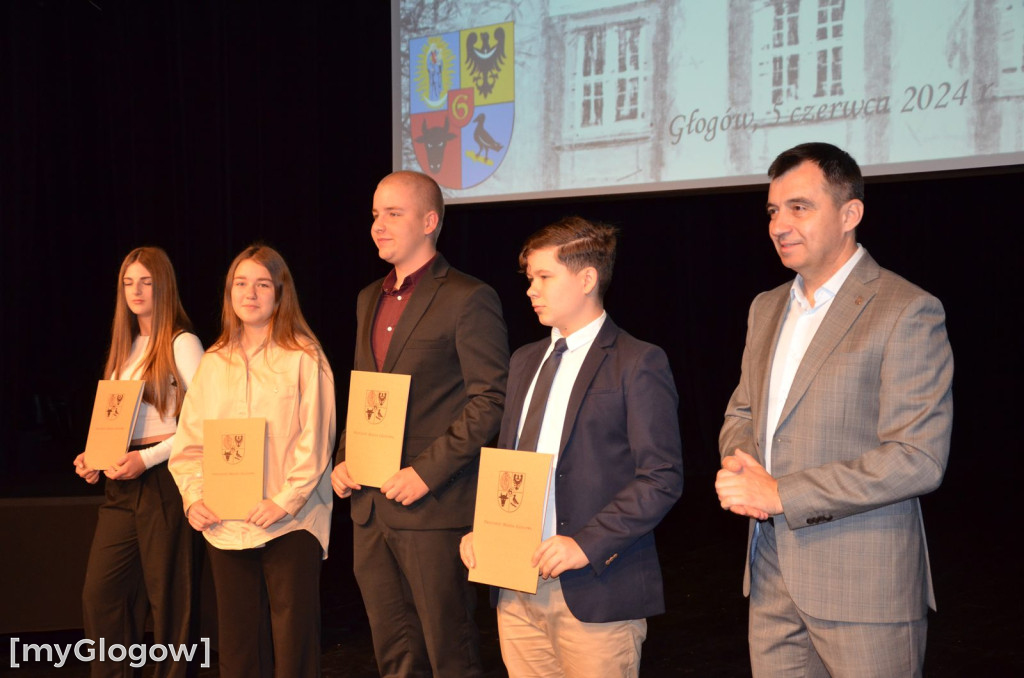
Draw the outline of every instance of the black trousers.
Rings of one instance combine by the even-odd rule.
[[[382,523],[374,512],[366,525],[354,525],[354,572],[361,591],[371,628],[374,648],[380,674],[385,677],[472,678],[480,676],[479,636],[474,617],[477,591],[467,580],[467,571],[459,556],[459,542],[467,529],[421,530],[393,530]]]
[[[97,643],[102,637],[108,647],[112,644],[128,645],[143,642],[147,613],[153,614],[153,643],[175,645],[188,643],[194,596],[194,533],[184,516],[181,496],[164,462],[131,480],[105,480],[105,502],[99,508],[97,525],[90,552],[82,596],[85,636]],[[128,659],[121,662],[91,662],[91,674],[94,678],[132,676],[134,671]],[[166,660],[157,665],[155,675],[160,678],[186,676],[187,664]]]
[[[313,678],[320,675],[321,625],[319,586],[322,552],[319,541],[307,530],[297,530],[273,539],[260,548],[237,550],[221,550],[207,543],[217,600],[219,641],[219,666],[221,678],[306,678]]]

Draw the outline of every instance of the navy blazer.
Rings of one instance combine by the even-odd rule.
[[[588,352],[572,389],[562,433],[555,477],[558,534],[573,537],[587,556],[591,565],[559,575],[565,599],[572,614],[583,622],[606,622],[647,617],[664,612],[663,584],[652,531],[682,494],[681,442],[677,415],[678,399],[667,357],[661,348],[638,340],[618,328],[608,317]],[[499,447],[515,449],[517,430],[527,393],[551,340],[547,338],[518,349],[511,358],[507,399],[499,436]]]

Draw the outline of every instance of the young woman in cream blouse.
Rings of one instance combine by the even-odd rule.
[[[178,510],[180,496],[165,463],[170,455],[181,403],[204,351],[180,302],[173,266],[164,251],[155,247],[142,247],[131,251],[121,264],[110,348],[104,373],[110,379],[145,379],[144,395],[128,452],[105,472],[105,502],[100,506],[83,589],[84,634],[96,643],[129,645],[143,642],[147,613],[152,612],[154,643],[179,645],[188,641],[193,583],[193,534]],[[121,662],[91,663],[92,677],[133,675],[127,659]],[[155,676],[185,676],[186,664],[167,660],[156,665]],[[89,483],[97,483],[101,472],[87,467],[83,452],[74,461],[76,472]]]
[[[290,271],[278,252],[261,244],[243,250],[232,263],[225,282],[221,335],[202,360],[183,406],[169,467],[180,489],[189,523],[206,537],[217,599],[221,678],[278,675],[298,678],[319,675],[320,645],[319,579],[321,560],[327,556],[332,504],[330,463],[336,430],[333,374],[317,340],[302,315]],[[203,420],[265,417],[266,423],[264,493],[245,520],[221,520],[203,501]]]

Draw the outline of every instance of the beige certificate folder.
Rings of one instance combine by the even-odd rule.
[[[132,438],[132,433],[142,399],[145,382],[140,380],[100,380],[98,384],[85,451],[85,462],[89,468],[97,470],[107,470],[126,453]]]
[[[475,509],[473,545],[477,567],[469,570],[469,580],[535,594],[537,589],[538,568],[531,565],[531,559],[541,541],[552,456],[539,453],[489,448],[482,448]]]
[[[246,519],[251,511],[263,498],[266,422],[264,418],[204,420],[203,480],[203,499],[207,507],[222,520]]]
[[[349,474],[353,480],[361,485],[379,487],[400,469],[410,382],[410,375],[360,371],[353,370],[351,376],[346,428],[345,457]]]

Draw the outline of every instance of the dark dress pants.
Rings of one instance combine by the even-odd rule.
[[[319,541],[307,530],[296,530],[269,541],[263,547],[240,550],[222,550],[207,544],[216,593],[219,639],[219,666],[221,678],[313,678],[320,675],[321,627],[319,584],[323,553]]]
[[[382,677],[473,678],[481,675],[478,632],[474,618],[477,590],[467,581],[467,571],[459,556],[459,542],[468,529],[416,530],[392,530],[382,523],[374,512],[366,525],[354,525],[354,572],[361,591],[371,628],[378,667]]]
[[[105,480],[105,500],[99,509],[97,525],[90,552],[82,596],[85,636],[94,641],[93,650],[98,653],[99,639],[103,639],[107,647],[113,644],[129,645],[143,642],[147,613],[153,614],[153,643],[175,645],[188,644],[194,596],[194,532],[185,520],[180,494],[165,464],[160,463],[133,480]],[[120,662],[91,662],[91,674],[94,678],[132,676],[135,672],[127,658]],[[166,660],[156,665],[155,674],[158,678],[186,676],[188,663]]]

